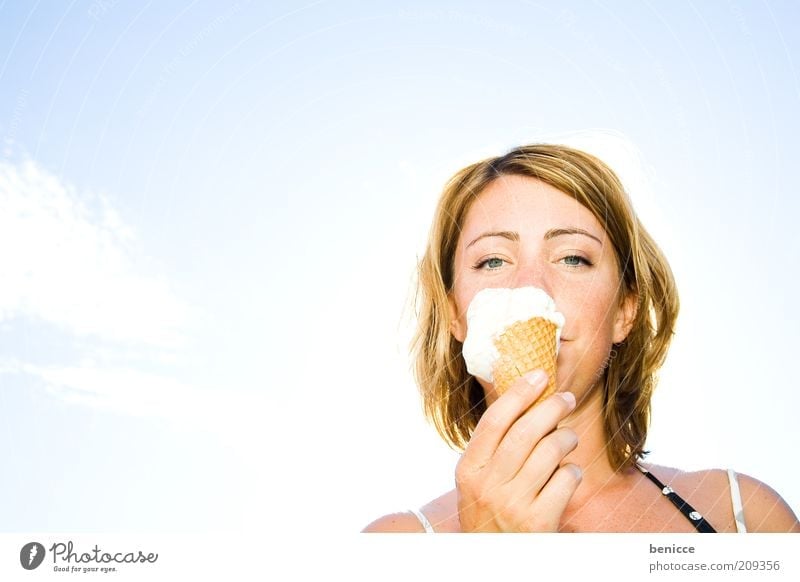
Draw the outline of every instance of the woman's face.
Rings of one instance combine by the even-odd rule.
[[[454,264],[454,287],[450,297],[453,320],[450,332],[462,343],[467,334],[466,311],[474,295],[484,288],[536,286],[543,289],[554,299],[557,308],[565,317],[557,363],[557,385],[559,390],[572,391],[580,401],[597,383],[607,365],[612,344],[622,341],[629,331],[635,312],[635,298],[621,301],[621,278],[613,247],[604,229],[591,212],[574,199],[553,187],[533,178],[511,175],[497,178],[475,200],[468,211],[457,245]],[[497,398],[491,386],[481,381],[489,404]]]

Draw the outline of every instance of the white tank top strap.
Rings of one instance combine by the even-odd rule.
[[[409,509],[408,511],[415,515],[422,525],[424,527],[425,533],[435,533],[435,531],[427,518],[420,510],[414,509]]]
[[[736,473],[732,469],[728,469],[727,472],[730,486],[731,502],[737,530],[737,533],[747,533],[744,516],[744,512],[739,485]]]

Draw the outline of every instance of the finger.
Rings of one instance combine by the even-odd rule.
[[[527,525],[535,528],[535,531],[557,531],[560,523],[561,517],[567,505],[577,489],[582,479],[582,470],[576,465],[569,463],[557,469],[544,487],[535,501],[535,517],[536,523]]]
[[[484,412],[459,463],[462,469],[469,470],[479,470],[487,464],[494,454],[498,446],[515,420],[527,410],[547,385],[547,376],[545,372],[538,370],[525,375],[517,381]]]
[[[522,468],[536,446],[545,436],[553,431],[559,422],[574,410],[576,405],[574,395],[568,392],[554,394],[525,412],[519,419],[515,421],[498,446],[495,453],[490,461],[491,464],[513,471],[509,476],[510,479]]]
[[[578,437],[573,429],[566,427],[561,427],[540,440],[520,470],[514,477],[514,481],[527,486],[527,492],[532,498],[538,495],[546,487],[554,472],[562,463],[565,456],[575,449],[578,443]]]

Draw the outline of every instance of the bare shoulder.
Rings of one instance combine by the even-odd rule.
[[[732,522],[733,517],[730,503],[731,493],[727,469],[709,469],[687,472],[678,469],[653,465],[647,469],[660,476],[691,503],[695,503],[715,518],[714,523]],[[800,523],[791,508],[776,491],[766,484],[746,474],[736,473],[736,478],[740,489],[746,524],[748,532],[800,532]],[[730,527],[729,531],[735,531],[735,527]]]
[[[460,531],[460,522],[458,517],[456,491],[452,490],[432,500],[419,509],[437,533],[450,533]],[[372,522],[364,528],[362,532],[393,532],[420,533],[426,531],[419,519],[411,511],[386,515]]]
[[[785,532],[800,533],[800,523],[792,510],[782,497],[768,485],[748,475],[742,474],[737,474],[748,531],[759,532]]]
[[[456,533],[461,532],[460,522],[457,504],[457,494],[455,488],[434,499],[421,508],[422,511],[429,521],[436,532],[443,533]]]
[[[365,527],[361,532],[368,533],[378,533],[380,532],[389,533],[393,532],[398,533],[421,533],[425,531],[419,519],[410,512],[394,513],[383,516],[375,520]]]

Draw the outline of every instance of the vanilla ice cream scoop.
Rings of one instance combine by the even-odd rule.
[[[543,368],[548,372],[550,385],[541,398],[555,391],[555,365],[561,330],[564,324],[564,316],[556,310],[555,302],[546,292],[539,288],[529,286],[518,288],[486,288],[476,294],[467,310],[467,332],[462,351],[469,373],[492,384],[500,395],[521,375],[538,368]]]

